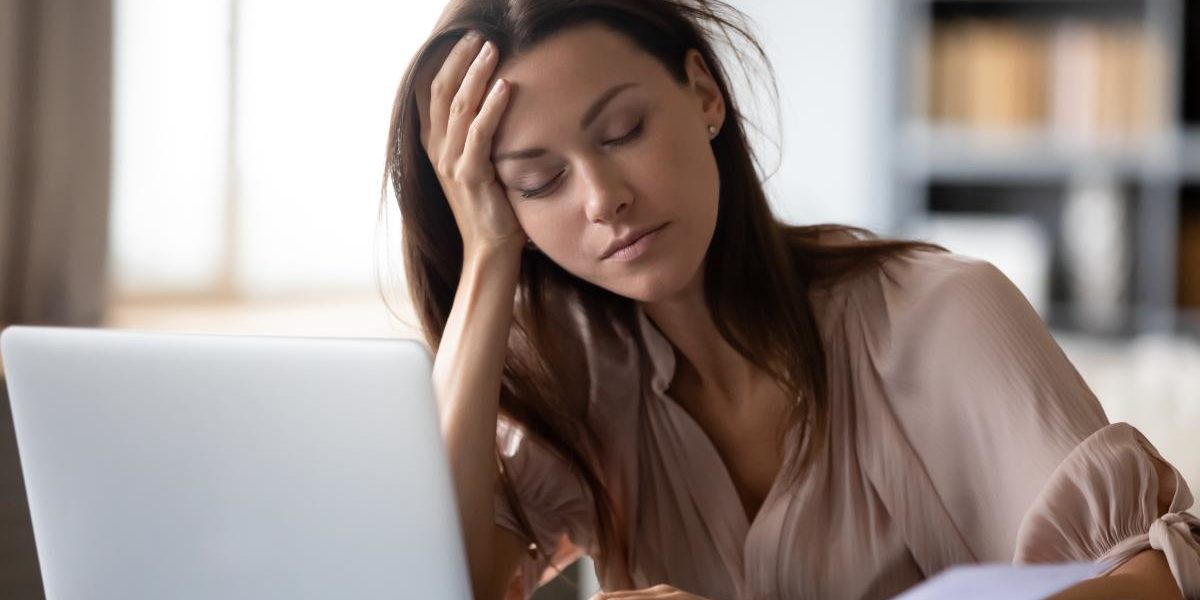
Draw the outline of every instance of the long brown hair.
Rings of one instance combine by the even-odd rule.
[[[875,266],[893,255],[915,249],[944,250],[939,246],[919,242],[880,239],[866,229],[834,224],[795,226],[780,222],[771,212],[727,75],[712,45],[721,38],[743,57],[735,37],[770,69],[770,64],[740,12],[720,0],[453,0],[407,70],[394,101],[385,175],[398,202],[403,224],[403,250],[409,291],[426,339],[434,352],[438,348],[462,271],[463,242],[430,161],[420,141],[416,93],[417,75],[435,55],[470,30],[479,30],[498,47],[501,57],[513,57],[557,31],[587,23],[599,23],[624,36],[658,60],[681,85],[687,82],[683,59],[688,49],[699,50],[726,100],[728,112],[712,145],[720,175],[719,206],[715,232],[704,263],[705,298],[721,335],[742,355],[768,373],[797,399],[788,422],[801,426],[798,467],[784,476],[797,477],[823,440],[828,411],[825,358],[808,295],[811,286],[822,285]],[[592,493],[600,548],[606,560],[628,561],[628,548],[617,524],[621,519],[594,460],[605,444],[589,423],[587,403],[562,375],[580,371],[563,347],[573,340],[547,325],[553,303],[569,298],[587,315],[586,321],[635,331],[634,302],[572,276],[540,252],[524,252],[500,400],[501,412],[560,455],[577,472]],[[501,459],[501,481],[510,500],[519,503]],[[536,542],[523,511],[516,505],[527,539]]]

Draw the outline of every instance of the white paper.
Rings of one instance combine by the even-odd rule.
[[[1017,566],[1006,564],[960,565],[951,567],[898,596],[894,600],[934,600],[971,598],[975,600],[1033,600],[1045,598],[1065,589],[1083,580],[1097,576],[1108,566],[1104,563],[1076,562]]]

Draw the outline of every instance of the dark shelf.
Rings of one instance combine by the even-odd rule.
[[[1026,20],[1053,20],[1067,17],[1112,20],[1127,20],[1140,19],[1145,16],[1145,2],[1140,0],[931,0],[929,4],[933,19],[996,18],[1008,18]]]
[[[1190,183],[1183,186],[1180,193],[1179,212],[1179,229],[1177,243],[1177,304],[1181,310],[1200,310],[1200,183]]]
[[[1181,81],[1180,117],[1186,128],[1200,125],[1200,0],[1187,0],[1183,4],[1180,63],[1179,74]]]

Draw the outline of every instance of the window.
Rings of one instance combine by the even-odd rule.
[[[430,31],[441,9],[436,3],[388,2],[297,3],[278,0],[182,0],[168,3],[149,0],[117,0],[115,20],[114,157],[111,279],[115,313],[128,315],[129,306],[229,303],[258,305],[329,298],[379,304],[374,270],[388,238],[377,236],[380,181],[393,94],[412,55]]]

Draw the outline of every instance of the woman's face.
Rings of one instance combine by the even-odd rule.
[[[703,261],[716,224],[719,180],[708,128],[722,124],[726,105],[699,52],[689,51],[685,64],[690,82],[681,86],[653,56],[641,50],[625,37],[597,24],[567,29],[501,65],[496,75],[512,83],[510,102],[494,138],[493,161],[516,217],[539,251],[576,276],[618,294],[646,303],[666,299],[699,281]],[[630,248],[608,255],[613,247],[657,228]]]

